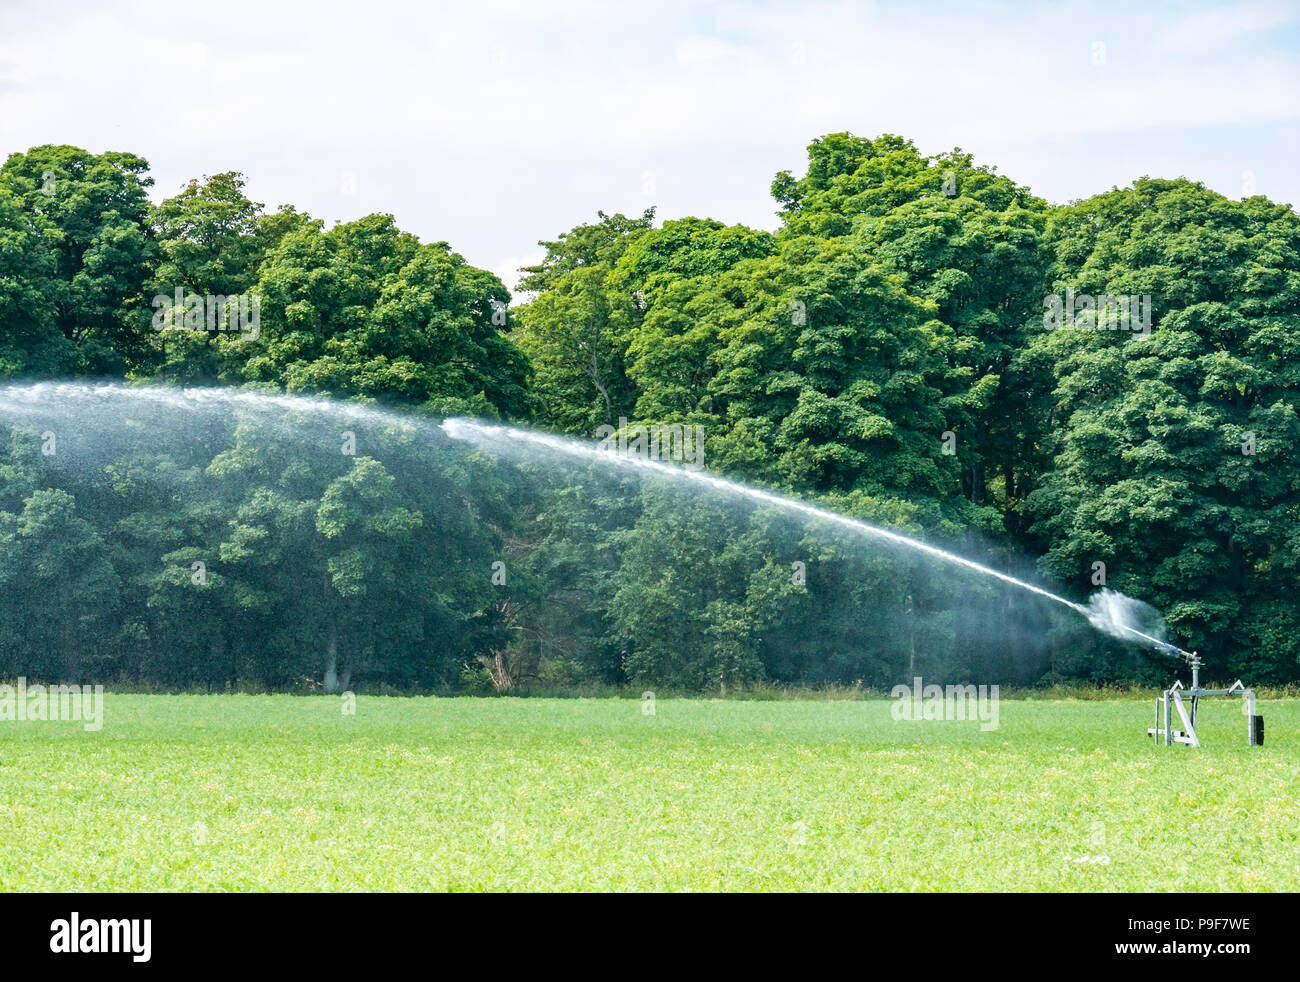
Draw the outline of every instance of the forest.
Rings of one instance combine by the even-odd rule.
[[[185,413],[158,400],[126,420],[49,418],[4,394],[35,382],[106,382],[321,397],[429,421],[474,416],[593,442],[634,424],[700,434],[707,471],[922,538],[1081,600],[1105,585],[1155,606],[1178,644],[1207,653],[1212,675],[1279,685],[1300,680],[1300,215],[1260,195],[1233,201],[1191,179],[1143,178],[1074,203],[1053,204],[961,150],[928,155],[902,136],[831,134],[810,142],[805,173],[775,175],[773,232],[704,218],[599,213],[541,243],[546,258],[523,271],[514,297],[497,275],[471,265],[447,242],[424,242],[382,213],[331,226],[286,204],[272,210],[247,198],[241,173],[206,175],[155,203],[148,162],[133,154],[41,145],[0,166],[0,678],[103,682],[182,690],[550,692],[632,688],[718,693],[765,685],[887,687],[920,673],[936,679],[1028,685],[1162,681],[1170,666],[949,571],[745,508],[598,467],[495,460],[361,416],[349,430],[301,411]]]

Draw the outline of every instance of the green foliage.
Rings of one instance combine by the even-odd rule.
[[[782,206],[782,221],[788,233],[830,236],[848,235],[858,224],[884,216],[913,201],[962,195],[1000,213],[1015,203],[1031,205],[1030,193],[992,169],[974,164],[971,156],[959,150],[931,157],[923,156],[911,141],[887,133],[873,141],[838,132],[814,141],[808,148],[808,173],[798,181],[788,172],[779,173],[773,183],[772,194]]]
[[[700,427],[708,468],[957,549],[1027,577],[1029,555],[1072,597],[1089,593],[1103,563],[1108,584],[1165,611],[1177,641],[1260,683],[1300,679],[1299,529],[1300,217],[1260,196],[1234,203],[1187,180],[1147,180],[1058,208],[960,150],[928,156],[903,137],[831,133],[810,143],[806,174],[775,177],[780,226],[774,233],[697,217],[604,214],[555,237],[521,282],[522,302],[443,242],[422,242],[382,214],[330,227],[286,205],[272,212],[245,196],[243,175],[218,172],[151,206],[146,161],[129,154],[40,146],[0,166],[0,379],[105,377],[315,395],[398,407],[413,417],[469,416],[522,421],[586,439],[621,422]],[[914,672],[956,679],[1135,681],[1165,671],[1106,639],[1086,638],[997,587],[749,508],[591,467],[514,466],[372,422],[355,424],[353,453],[339,428],[305,413],[182,420],[161,410],[63,433],[57,458],[37,453],[44,418],[8,418],[0,455],[0,612],[0,673],[148,680],[162,685],[455,687],[500,693],[521,686],[643,685],[713,692],[777,684],[887,685]],[[152,299],[187,295],[258,298],[259,331],[157,330]],[[1051,295],[1149,297],[1150,331],[1043,329]]]
[[[0,326],[0,379],[19,376],[44,377],[58,375],[74,358],[74,345],[56,326],[47,293],[55,267],[55,254],[42,234],[36,215],[21,208],[7,188],[0,186]]]
[[[0,631],[0,675],[9,676],[25,671],[39,677],[78,677],[82,661],[116,600],[120,582],[103,542],[92,525],[77,514],[75,498],[61,490],[37,490],[26,499],[21,513],[0,512],[0,608],[9,612]],[[49,598],[75,598],[75,603],[49,603]]]
[[[1167,613],[1176,631],[1193,647],[1228,656],[1235,669],[1267,682],[1295,678],[1294,635],[1300,628],[1292,601],[1300,569],[1295,530],[1300,507],[1300,475],[1293,450],[1300,435],[1300,378],[1293,362],[1300,329],[1300,216],[1257,197],[1235,203],[1188,181],[1143,180],[1061,211],[1051,232],[1059,256],[1057,288],[1095,295],[1148,293],[1153,314],[1151,333],[1097,330],[1037,331],[1026,355],[1050,366],[1058,425],[1049,436],[1053,462],[1029,500],[1046,567],[1067,582],[1085,583],[1093,562],[1104,562],[1115,588],[1144,597]]]
[[[650,230],[654,212],[650,209],[637,219],[599,213],[600,223],[579,226],[551,242],[541,242],[548,254],[538,266],[525,268],[521,289],[541,293],[517,312],[514,339],[530,360],[535,372],[533,387],[539,406],[538,420],[566,432],[590,435],[602,424],[612,424],[632,410],[636,399],[626,366],[626,322],[631,314],[632,297],[610,294],[606,283],[615,265],[631,243]]]
[[[142,292],[153,250],[147,191],[154,181],[144,175],[148,162],[131,154],[113,152],[95,155],[71,146],[44,146],[11,155],[0,168],[0,199],[7,198],[25,215],[26,222],[13,220],[6,205],[0,208],[0,257],[17,249],[17,257],[37,249],[27,229],[35,229],[49,257],[39,256],[23,275],[27,296],[17,304],[19,325],[32,316],[52,330],[36,333],[33,364],[17,366],[38,374],[115,374],[123,372],[140,351],[146,338]],[[32,293],[39,297],[39,310],[33,310]]]
[[[256,286],[259,270],[268,252],[293,228],[310,227],[310,220],[291,211],[267,217],[262,206],[243,195],[244,177],[232,171],[209,178],[203,183],[192,181],[177,195],[167,199],[153,209],[151,220],[158,253],[151,284],[153,295],[172,296],[177,288],[193,294],[229,297],[245,294]],[[233,376],[245,342],[239,337],[206,331],[170,330],[155,334],[152,371],[174,383],[207,384]]]
[[[241,346],[249,352],[232,373],[230,381],[278,382],[293,392],[375,396],[411,406],[431,401],[483,399],[503,415],[516,418],[529,415],[528,361],[503,334],[509,294],[495,276],[472,267],[444,243],[420,245],[412,235],[400,232],[390,216],[376,215],[323,232],[313,223],[288,232],[264,262],[257,289],[262,301],[262,336]]]

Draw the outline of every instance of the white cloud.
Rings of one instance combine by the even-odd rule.
[[[28,8],[0,13],[0,138],[13,150],[49,141],[137,152],[152,161],[159,194],[173,193],[188,177],[235,168],[248,174],[250,194],[272,205],[288,200],[329,221],[385,210],[426,239],[446,239],[473,262],[496,269],[603,208],[635,213],[657,203],[661,219],[691,212],[771,227],[774,207],[767,190],[776,169],[800,170],[806,142],[830,130],[904,133],[929,152],[959,145],[1055,201],[1082,196],[1148,173],[1185,173],[1236,195],[1240,170],[1255,170],[1260,191],[1282,200],[1300,200],[1300,183],[1288,161],[1300,108],[1300,71],[1295,50],[1274,39],[1297,18],[1292,8],[1266,3],[1142,11],[1123,5],[868,6],[859,3],[610,5],[586,2],[336,3],[321,8],[234,0],[199,10],[145,2]],[[1105,64],[1093,65],[1093,42],[1105,43]],[[353,174],[353,193],[343,191],[344,171]]]
[[[1206,10],[1191,12],[1183,19],[1170,25],[1156,37],[1158,51],[1182,54],[1197,53],[1212,53],[1222,48],[1226,43],[1242,36],[1293,23],[1300,18],[1300,10],[1293,5],[1278,3],[1240,2]]]

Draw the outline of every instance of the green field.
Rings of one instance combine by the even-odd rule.
[[[660,699],[649,717],[636,699],[360,698],[351,717],[334,697],[109,695],[102,731],[86,732],[75,722],[0,722],[0,887],[6,890],[959,890],[1300,890],[1300,700],[1266,701],[1267,746],[1248,749],[1239,704],[1226,702],[1203,709],[1202,750],[1154,748],[1144,735],[1152,711],[1148,701],[1002,701],[999,729],[982,733],[978,723],[894,721],[889,700],[717,701]]]

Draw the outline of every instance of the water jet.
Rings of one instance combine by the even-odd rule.
[[[1248,701],[1252,745],[1261,742],[1262,726],[1255,721],[1253,696],[1239,681],[1227,690],[1204,689],[1199,682],[1199,656],[1167,641],[1163,621],[1149,605],[1104,588],[1081,604],[1036,584],[913,537],[793,498],[727,479],[695,467],[676,466],[646,455],[620,452],[612,441],[593,443],[524,428],[464,418],[436,420],[386,411],[377,406],[246,390],[49,382],[0,386],[0,417],[40,430],[48,422],[74,433],[84,429],[86,419],[109,419],[103,426],[116,426],[126,440],[151,445],[151,428],[131,422],[143,411],[155,422],[178,410],[187,418],[211,419],[234,410],[246,410],[290,444],[322,437],[317,428],[367,424],[421,443],[444,445],[448,439],[498,458],[516,457],[524,464],[548,457],[569,462],[556,473],[564,481],[575,464],[601,465],[594,469],[613,476],[618,472],[637,473],[709,492],[709,496],[744,501],[790,518],[799,518],[857,538],[897,547],[899,551],[978,574],[984,581],[996,581],[1081,616],[1094,628],[1117,639],[1187,661],[1194,668],[1191,690],[1178,683],[1166,690],[1157,711],[1157,738],[1196,745],[1195,719],[1200,698],[1212,695],[1243,695]],[[85,463],[92,465],[107,445],[93,428],[97,440],[72,449],[72,462],[80,449]],[[1176,711],[1187,715],[1183,730],[1176,731],[1164,721]]]

